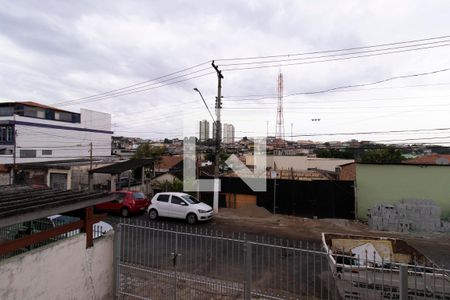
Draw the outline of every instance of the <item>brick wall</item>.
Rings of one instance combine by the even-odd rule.
[[[352,164],[348,164],[340,166],[339,179],[340,180],[348,180],[352,181],[356,180],[356,168],[355,163],[350,163]]]

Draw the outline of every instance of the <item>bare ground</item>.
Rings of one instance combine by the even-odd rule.
[[[427,256],[439,266],[450,267],[450,235],[446,233],[400,233],[370,230],[368,226],[364,223],[357,221],[341,219],[314,219],[276,214],[272,214],[262,207],[254,206],[250,206],[240,209],[222,208],[211,223],[212,226],[223,230],[238,231],[256,235],[275,236],[283,238],[314,242],[321,243],[321,232],[391,237],[399,238],[404,240]]]

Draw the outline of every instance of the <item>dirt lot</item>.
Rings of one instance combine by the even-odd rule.
[[[321,243],[321,232],[355,234],[392,237],[401,238],[409,243],[427,256],[437,264],[449,268],[450,266],[450,234],[438,233],[399,233],[375,231],[371,231],[366,224],[356,221],[340,219],[313,219],[283,215],[274,215],[262,207],[254,206],[250,206],[238,209],[222,208],[212,221],[195,225],[197,227],[209,230],[218,230],[226,232],[245,233],[249,235],[254,235],[287,239],[292,239],[310,243],[320,247]],[[160,220],[171,226],[182,226],[187,225],[184,220],[164,219]],[[137,220],[148,220],[145,214],[132,217]],[[116,224],[119,220],[119,217],[110,217],[109,221]]]
[[[321,242],[321,232],[327,232],[377,236],[395,237],[403,239],[422,252],[440,266],[450,267],[450,234],[438,233],[398,233],[370,230],[366,224],[357,221],[338,219],[313,219],[283,215],[273,215],[262,207],[250,206],[239,210],[224,208],[220,210],[214,221],[212,221],[214,227],[234,231],[238,231],[253,234],[275,236],[282,238],[301,240],[304,241]]]

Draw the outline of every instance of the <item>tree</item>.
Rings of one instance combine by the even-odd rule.
[[[219,158],[220,162],[218,163],[222,164],[226,161],[229,156],[222,148],[219,153]],[[213,152],[207,152],[205,155],[205,160],[210,161],[214,163],[215,161],[215,151],[211,151]]]
[[[174,179],[173,182],[167,181],[167,180],[162,182],[158,181],[155,184],[155,188],[162,191],[167,192],[183,192],[183,182],[177,179]]]
[[[138,146],[135,153],[132,158],[133,159],[151,159],[160,160],[160,158],[164,152],[166,150],[162,147],[158,147],[152,146],[148,143],[146,143]],[[141,170],[136,168],[133,172],[133,177],[136,179],[140,180],[141,178]]]
[[[403,159],[401,151],[392,147],[386,147],[388,148],[366,150],[363,155],[362,158],[362,162],[365,163],[400,163]]]
[[[351,149],[346,149],[342,150],[338,149],[329,148],[327,149],[316,149],[314,152],[318,158],[338,158],[349,159],[353,159],[356,157]]]
[[[165,150],[164,147],[160,147],[152,146],[148,143],[146,143],[138,146],[135,153],[132,158],[133,159],[154,158],[158,158],[163,154]]]

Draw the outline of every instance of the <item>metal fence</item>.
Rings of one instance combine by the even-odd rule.
[[[360,265],[353,256],[349,262],[347,257],[340,255],[332,258],[322,249],[320,245],[260,236],[250,236],[243,234],[226,234],[222,232],[208,230],[200,226],[189,227],[168,225],[163,223],[137,221],[134,225],[128,222],[119,224],[116,233],[116,282],[115,289],[116,297],[120,299],[450,299],[450,284],[448,270],[393,264],[382,264],[380,268],[369,264],[366,258],[364,266]]]
[[[64,217],[55,219],[43,218],[12,225],[0,228],[0,244],[16,240],[40,232],[76,221],[79,218],[65,216]],[[0,260],[9,258],[16,255],[44,246],[48,244],[80,234],[80,229],[70,231],[49,239],[35,243],[30,245],[4,254],[0,254]],[[96,238],[102,236],[107,228],[103,228],[102,224],[93,224],[93,237]]]

